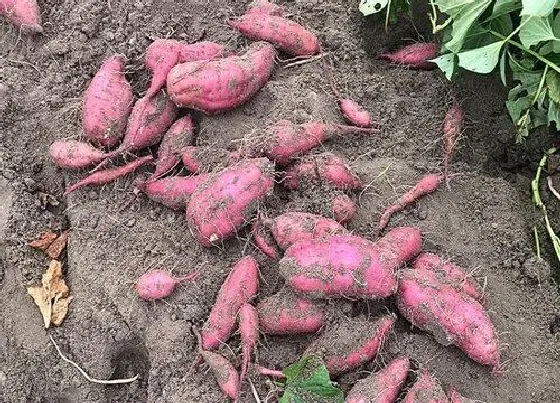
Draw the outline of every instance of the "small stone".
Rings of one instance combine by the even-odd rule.
[[[91,200],[97,200],[98,198],[98,193],[96,191],[92,190],[88,193],[88,198]]]
[[[498,229],[499,225],[498,227],[498,223],[493,222],[491,225],[492,228],[494,229]]]
[[[29,177],[25,177],[27,178],[24,178],[24,182],[25,186],[29,192],[33,192],[38,190],[39,188],[39,186],[36,181]]]
[[[419,220],[425,220],[427,217],[427,211],[423,209],[419,209],[421,210],[418,210],[417,216]]]
[[[134,219],[130,219],[126,222],[126,226],[130,228],[134,226],[136,222],[136,220]]]
[[[68,42],[64,42],[59,40],[53,40],[46,45],[47,48],[52,54],[57,55],[63,55],[69,52],[70,50],[70,45]]]

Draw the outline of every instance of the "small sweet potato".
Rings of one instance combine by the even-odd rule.
[[[382,55],[382,57],[392,62],[406,66],[412,69],[429,70],[435,69],[438,65],[428,60],[436,58],[440,50],[440,46],[436,43],[415,43],[406,46],[401,49],[391,53],[386,53]]]
[[[199,186],[205,182],[208,178],[208,174],[202,174],[190,176],[176,176],[136,183],[136,188],[145,193],[149,199],[164,205],[175,210],[184,209],[191,196]]]
[[[198,110],[208,114],[215,114],[238,107],[256,94],[267,82],[273,70],[275,64],[276,52],[273,46],[265,42],[258,42],[251,45],[242,56],[235,55],[220,59],[207,61],[197,61],[178,64],[169,73],[167,77],[167,91],[172,100],[180,107]]]
[[[194,140],[194,127],[191,115],[186,115],[186,116],[175,121],[163,137],[157,153],[156,168],[152,176],[154,179],[159,177],[170,171],[172,169],[180,162],[182,155],[187,147],[191,146]]]
[[[475,400],[463,397],[458,391],[453,388],[450,388],[446,393],[448,400],[449,398],[449,403],[476,403],[476,401]]]
[[[81,142],[73,140],[68,140],[66,141],[56,141],[52,143],[49,149],[49,153],[53,161],[57,166],[62,168],[77,169],[84,168],[100,162],[105,158],[105,153],[89,144],[90,143]]]
[[[105,61],[98,72],[92,80],[84,93],[83,100],[82,120],[84,133],[89,140],[101,146],[115,146],[121,139],[125,133],[128,118],[132,111],[134,97],[132,89],[124,75],[124,68],[125,58],[121,55],[114,55]]]
[[[323,153],[321,154],[313,155],[303,158],[302,161],[296,163],[286,170],[284,177],[283,185],[290,190],[294,190],[298,188],[302,182],[321,182],[329,185],[336,189],[347,190],[353,190],[360,189],[363,185],[359,177],[352,172],[342,157],[329,153]]]
[[[355,202],[348,195],[344,194],[338,194],[333,197],[332,202],[332,211],[334,219],[341,224],[345,224],[349,222],[354,218],[357,213],[357,206]]]
[[[368,377],[360,380],[354,385],[348,394],[345,403],[394,403],[399,395],[400,390],[407,378],[408,372],[410,368],[410,360],[406,357],[401,357],[391,361],[385,368],[378,372],[372,374]]]
[[[277,260],[279,257],[279,252],[277,247],[275,243],[272,239],[272,236],[269,232],[268,233],[259,218],[252,223],[251,228],[251,232],[253,236],[256,247],[267,256],[272,259]]]
[[[246,14],[265,14],[279,16],[284,16],[284,9],[280,6],[270,2],[266,0],[255,0],[250,3],[246,11]]]
[[[363,108],[360,104],[353,100],[348,98],[343,98],[338,101],[339,107],[341,111],[344,118],[351,124],[356,126],[365,128],[369,128],[373,126],[373,120],[369,112]]]
[[[260,330],[264,333],[278,335],[295,334],[314,333],[320,330],[324,324],[325,316],[324,305],[319,302],[300,297],[292,293],[290,290],[284,289],[278,293],[263,299],[258,303],[257,308],[259,319]]]
[[[423,370],[414,384],[409,390],[402,403],[448,403],[447,398],[439,381],[432,376],[427,370]]]
[[[214,375],[219,386],[223,393],[229,398],[236,401],[239,391],[240,385],[240,381],[238,373],[230,362],[220,354],[209,351],[201,351],[201,355],[204,360]]]
[[[374,321],[362,320],[355,318],[341,320],[333,327],[328,329],[306,349],[303,356],[314,355],[322,358],[331,376],[336,377],[357,368],[361,365],[374,359],[382,347],[386,337],[393,327],[396,319],[394,315],[385,315]]]
[[[491,366],[495,374],[500,372],[499,346],[497,334],[491,320],[480,303],[464,293],[456,291],[452,286],[437,284],[432,280],[434,271],[417,268],[403,271],[400,276],[397,297],[397,306],[402,315],[415,326],[432,334],[439,343],[445,345],[454,344],[466,353],[471,359],[482,364]]]
[[[257,294],[258,286],[258,266],[256,260],[250,256],[246,256],[237,262],[224,282],[219,291],[216,301],[211,310],[208,320],[200,333],[202,341],[200,346],[204,350],[209,350],[216,349],[222,343],[227,342],[234,330],[236,323],[237,314],[241,306],[246,303]]]
[[[296,56],[309,56],[320,52],[320,44],[316,35],[299,24],[280,16],[260,13],[261,14],[251,13],[242,16],[235,20],[231,20],[227,22],[229,26],[237,30],[243,35],[252,40],[264,41],[272,43],[281,50],[289,54]]]
[[[40,33],[44,30],[41,25],[41,19],[40,10],[36,0],[0,0],[0,15],[2,15],[8,20],[18,27],[25,31],[36,33]]]
[[[187,207],[186,213],[187,219],[197,238],[204,246],[210,246],[216,242],[223,240],[232,236],[246,223],[250,222],[251,217],[257,210],[259,201],[266,197],[272,192],[274,184],[274,166],[267,158],[257,158],[244,160],[211,175],[207,181],[194,192]]]
[[[326,238],[298,241],[288,248],[280,261],[279,268],[280,273],[290,287],[297,292],[311,297],[320,298],[331,297],[384,298],[394,294],[397,289],[396,269],[421,251],[421,232],[414,228],[396,228],[375,243],[360,237],[348,235],[337,235]]]
[[[167,270],[156,269],[147,272],[138,278],[135,285],[135,289],[139,297],[146,300],[158,300],[168,297],[181,282],[193,280],[200,272],[194,272],[188,275],[179,278],[171,276],[171,275]]]

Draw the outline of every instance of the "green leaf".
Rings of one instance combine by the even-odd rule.
[[[454,77],[456,73],[457,69],[457,56],[453,53],[449,53],[442,55],[437,58],[429,61],[436,63],[439,69],[444,73],[446,78],[451,81]]]
[[[321,359],[315,356],[307,356],[283,370],[286,377],[286,384],[283,396],[280,398],[279,403],[310,403],[314,402],[337,403],[343,403],[344,399],[343,392],[332,384],[328,371],[325,365]]]
[[[548,108],[548,124],[550,127],[550,123],[554,122],[557,130],[560,130],[560,104],[552,100],[550,100]]]
[[[458,52],[459,66],[467,70],[479,73],[489,73],[494,70],[499,61],[500,51],[505,41],[499,41],[479,48],[459,53]]]
[[[386,7],[390,0],[362,0],[359,5],[359,11],[365,16],[380,12],[380,11]]]
[[[545,80],[548,91],[548,95],[551,100],[556,103],[560,103],[560,74],[554,70],[550,69],[547,73]]]
[[[507,48],[507,44],[506,47],[502,53],[500,59],[500,64],[499,69],[500,67],[500,77],[502,82],[505,87],[507,87],[507,73],[506,75],[507,59],[508,53]]]
[[[522,15],[528,15],[532,16],[545,17],[552,13],[555,6],[558,0],[522,0],[522,4],[523,8],[521,14]]]
[[[522,44],[527,47],[535,45],[541,42],[544,42],[556,39],[548,17],[525,17],[527,16],[521,18],[521,26],[519,36]]]
[[[497,0],[493,7],[491,16],[489,17],[487,21],[497,18],[503,15],[505,15],[522,8],[521,0]]]

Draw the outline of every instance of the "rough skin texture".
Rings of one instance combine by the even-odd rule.
[[[128,118],[132,111],[134,97],[132,89],[124,75],[125,58],[121,55],[115,55],[106,60],[90,83],[83,96],[82,122],[85,136],[91,141],[102,146],[115,146],[122,138],[125,133]]]
[[[273,46],[265,42],[251,44],[244,55],[236,55],[216,60],[181,63],[174,67],[167,76],[167,92],[175,103],[181,107],[198,110],[208,114],[217,114],[237,107],[249,100],[263,87],[268,80],[273,70],[275,64],[276,52]]]
[[[357,206],[353,199],[351,199],[348,195],[344,194],[339,194],[334,196],[332,203],[332,210],[334,219],[341,224],[345,224],[349,222],[356,216],[358,207]]]
[[[223,170],[211,175],[208,181],[193,194],[187,208],[186,214],[187,219],[197,238],[204,246],[210,246],[215,243],[235,235],[236,231],[249,221],[257,209],[259,201],[264,198],[272,192],[274,183],[273,178],[274,168],[271,162],[265,158],[244,160]]]
[[[192,145],[194,141],[194,124],[191,115],[187,115],[177,120],[176,120],[163,137],[162,141],[158,149],[156,164],[156,168],[152,177],[156,178],[168,172],[179,163],[186,148]]]
[[[191,196],[199,186],[205,182],[208,178],[208,174],[201,174],[190,176],[178,176],[168,177],[156,180],[152,180],[142,183],[137,183],[137,188],[146,194],[148,198],[175,210],[184,209]]]
[[[237,399],[240,383],[239,375],[231,363],[226,358],[219,354],[209,351],[202,351],[201,354],[205,362],[207,363],[215,377],[218,384],[223,393],[229,398],[233,400]]]
[[[233,21],[228,21],[228,25],[236,29],[243,35],[253,40],[266,41],[274,44],[281,50],[289,54],[296,56],[309,56],[320,52],[320,44],[316,35],[297,23],[280,16],[260,13],[262,14],[246,14]]]
[[[50,145],[49,153],[52,160],[58,167],[72,169],[78,169],[87,167],[100,162],[105,158],[105,154],[100,150],[87,143],[73,140],[59,141],[57,140]]]
[[[435,43],[416,43],[404,47],[396,52],[382,54],[382,57],[392,62],[406,66],[412,69],[429,70],[433,70],[438,66],[434,63],[427,60],[436,58],[441,47]]]
[[[394,403],[398,396],[401,388],[405,382],[410,368],[410,360],[406,357],[400,357],[389,362],[385,368],[376,373],[371,374],[369,377],[359,380],[352,388],[348,394],[345,403]]]
[[[328,329],[306,349],[304,356],[309,355],[317,355],[322,357],[329,372],[331,377],[335,377],[358,368],[361,365],[374,359],[382,347],[387,334],[392,330],[395,320],[395,315],[387,315],[379,318],[375,322],[353,318],[340,322],[336,328]]]
[[[359,104],[355,101],[351,99],[346,98],[339,100],[339,107],[342,113],[344,118],[351,124],[360,127],[368,128],[373,126],[373,121],[370,113],[366,110]]]
[[[0,0],[0,15],[2,15],[9,21],[23,30],[34,33],[40,33],[44,30],[41,25],[41,15],[39,7],[36,0]]]
[[[266,0],[255,0],[250,3],[246,11],[246,14],[265,14],[279,16],[283,16],[285,12],[284,11],[283,7],[277,5]]]
[[[288,248],[279,265],[280,274],[294,291],[315,298],[335,297],[364,298],[385,298],[395,293],[397,289],[397,268],[418,254],[422,243],[420,231],[413,228],[398,228],[389,232],[385,237],[374,243],[358,236],[344,235],[333,236],[326,239],[318,239],[298,241]]]
[[[206,324],[200,332],[202,340],[201,347],[204,350],[209,350],[216,349],[222,343],[226,343],[235,329],[237,315],[241,306],[246,303],[257,294],[258,288],[258,266],[256,260],[249,255],[239,260],[233,268],[221,287]]]
[[[435,283],[430,279],[433,275],[433,271],[422,269],[405,270],[401,275],[397,297],[398,308],[402,315],[415,326],[432,334],[438,342],[444,345],[454,344],[465,352],[471,359],[482,364],[491,366],[496,374],[500,372],[498,336],[491,320],[480,303],[466,294],[456,291],[453,287]]]
[[[414,385],[409,390],[403,402],[404,403],[449,403],[446,396],[439,381],[432,376],[427,370],[423,370],[420,374]]]

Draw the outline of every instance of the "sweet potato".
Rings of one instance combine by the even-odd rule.
[[[49,153],[53,161],[58,167],[74,169],[84,168],[100,162],[105,158],[105,153],[89,144],[90,143],[81,142],[73,140],[69,140],[65,141],[56,141],[52,143],[49,149]]]
[[[239,392],[240,384],[239,374],[238,373],[233,366],[226,358],[219,354],[211,351],[201,351],[201,356],[210,368],[215,377],[220,388],[225,395],[232,400],[236,400]]]
[[[192,281],[200,272],[194,272],[188,275],[181,277],[173,277],[166,270],[155,269],[157,270],[152,270],[140,276],[136,282],[135,288],[139,297],[146,300],[158,300],[169,296],[173,292],[177,285],[184,281]]]
[[[355,318],[342,320],[333,327],[327,330],[306,349],[304,356],[313,355],[321,357],[324,361],[331,377],[336,377],[342,374],[349,372],[374,359],[382,347],[387,335],[393,327],[395,320],[395,315],[386,315],[379,318],[374,322]]]
[[[446,403],[448,402],[447,398],[439,381],[432,376],[425,368],[420,374],[414,384],[409,390],[406,395],[402,403]]]
[[[40,33],[44,30],[41,25],[41,19],[40,10],[36,0],[0,0],[0,15],[2,15],[9,21],[23,30],[34,33]]]
[[[422,253],[415,259],[413,266],[414,269],[425,269],[434,272],[435,279],[438,283],[452,286],[456,291],[464,293],[481,302],[483,298],[483,292],[480,286],[475,279],[465,273],[463,269],[448,261],[432,253]]]
[[[249,222],[251,217],[256,211],[258,207],[258,202],[264,198],[272,192],[274,183],[273,179],[274,169],[273,165],[267,158],[257,158],[255,159],[246,159],[219,172],[212,174],[208,180],[196,190],[188,204],[186,212],[187,219],[197,238],[204,246],[210,246],[214,243],[233,236],[245,223]]]
[[[334,297],[365,298],[384,298],[394,294],[397,289],[396,269],[410,259],[419,253],[421,246],[421,233],[415,228],[398,228],[389,232],[385,237],[374,243],[360,237],[348,235],[337,235],[324,239],[317,239],[298,241],[287,249],[279,265],[280,273],[290,287],[297,292],[316,298]]]
[[[194,140],[194,130],[192,117],[188,115],[175,121],[165,134],[159,147],[156,162],[156,168],[152,176],[153,179],[157,178],[168,172],[179,163],[184,152],[187,147],[191,146]]]
[[[390,219],[393,214],[402,210],[419,199],[423,196],[431,193],[437,190],[443,179],[443,175],[428,174],[421,178],[419,182],[414,187],[399,198],[394,204],[389,206],[380,217],[378,227],[379,231],[383,230],[388,224]]]
[[[295,334],[314,333],[320,330],[324,324],[325,316],[324,304],[295,295],[290,290],[284,289],[278,293],[263,299],[258,303],[257,308],[259,319],[260,330],[264,333],[278,335]]]
[[[357,213],[357,205],[348,195],[344,194],[338,194],[333,197],[332,204],[332,212],[335,220],[343,225],[349,222],[354,218]]]
[[[176,107],[163,91],[152,97],[145,97],[138,100],[135,104],[129,119],[125,136],[123,141],[117,149],[107,154],[109,158],[124,153],[139,150],[153,145],[159,142],[174,121],[178,111]]]
[[[363,108],[360,104],[353,100],[348,98],[343,98],[338,101],[339,107],[341,111],[344,118],[351,124],[356,126],[365,128],[369,128],[373,126],[373,120],[369,112]]]
[[[224,49],[222,45],[212,42],[205,41],[189,44],[174,40],[162,39],[158,39],[148,46],[145,57],[145,62],[147,69],[152,73],[153,79],[145,97],[151,97],[160,91],[165,85],[168,74],[176,64],[194,61],[215,59],[222,56]]]
[[[450,388],[446,393],[449,403],[476,403],[476,401],[475,400],[463,397],[458,391],[453,388]]]
[[[296,163],[286,170],[284,177],[283,185],[290,190],[294,190],[299,187],[301,182],[322,182],[327,184],[336,189],[347,190],[353,190],[360,189],[363,185],[359,177],[354,174],[342,158],[331,153],[323,153],[306,157],[301,161]]]
[[[239,308],[239,328],[242,352],[242,363],[240,377],[240,384],[244,381],[248,368],[251,356],[257,345],[259,333],[259,320],[256,308],[246,302]]]
[[[141,157],[127,164],[115,168],[98,171],[69,186],[64,194],[68,194],[86,185],[101,185],[109,183],[117,179],[118,178],[133,172],[140,167],[153,161],[153,157],[149,155],[147,156]]]
[[[370,134],[378,132],[378,129],[361,128],[335,124],[328,124],[317,122],[309,122],[301,125],[297,125],[287,120],[281,120],[267,130],[267,139],[262,150],[266,156],[280,165],[286,165],[291,161],[318,146],[328,139],[338,136],[342,136],[354,134]]]
[[[435,69],[438,65],[428,60],[436,58],[440,50],[440,46],[435,43],[413,43],[415,44],[408,45],[395,52],[382,54],[382,57],[392,62],[406,66],[412,69],[429,70]]]
[[[136,183],[136,188],[145,193],[149,199],[162,204],[170,208],[178,210],[184,209],[191,196],[199,186],[208,180],[209,174],[202,174],[190,176],[176,176]]]
[[[90,83],[83,96],[82,123],[85,136],[94,143],[103,146],[115,146],[122,138],[125,133],[128,118],[132,111],[134,96],[132,89],[124,75],[124,68],[125,58],[121,55],[114,55],[105,61],[98,72]]]
[[[211,310],[208,320],[200,333],[202,341],[200,346],[204,350],[211,350],[217,348],[221,343],[225,343],[230,337],[235,327],[237,314],[241,306],[257,294],[258,286],[258,266],[256,260],[250,256],[246,256],[237,262],[224,282],[219,291],[216,301]]]
[[[253,222],[251,228],[251,232],[253,236],[255,244],[260,251],[270,258],[276,260],[279,258],[279,252],[277,247],[272,239],[271,240],[272,235],[266,231],[266,229],[260,219]]]
[[[279,16],[284,16],[284,9],[280,6],[270,2],[266,0],[255,0],[250,3],[246,11],[246,14],[265,14]]]
[[[297,23],[280,16],[260,13],[261,14],[250,13],[242,16],[235,20],[231,20],[227,22],[229,26],[237,30],[243,35],[252,40],[265,41],[273,44],[286,53],[296,56],[309,56],[320,52],[320,44],[316,35]]]
[[[394,403],[399,395],[400,390],[407,378],[408,372],[410,368],[410,360],[406,357],[401,357],[391,361],[385,368],[378,372],[373,374],[366,378],[359,380],[352,388],[348,394],[345,403]]]
[[[197,61],[178,64],[169,73],[167,77],[167,91],[171,98],[178,106],[198,110],[208,114],[215,114],[238,107],[256,94],[267,82],[274,68],[276,52],[273,46],[265,42],[259,42],[251,45],[242,56],[235,55],[220,59],[208,61]]]
[[[471,359],[482,364],[491,366],[495,374],[499,372],[500,365],[498,337],[491,320],[480,303],[471,297],[461,292],[456,291],[452,286],[436,284],[429,278],[434,275],[432,271],[424,269],[412,269],[401,272],[397,296],[397,306],[402,315],[415,326],[432,334],[438,342],[444,345],[454,344],[466,353]]]

